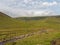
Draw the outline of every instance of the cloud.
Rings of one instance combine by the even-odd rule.
[[[22,2],[27,3],[32,2],[32,0],[25,0]]]
[[[25,3],[20,7],[22,7],[29,9],[38,9],[42,8],[40,9],[44,8],[56,6],[59,4],[57,1],[47,2],[49,1],[46,1],[42,2],[44,1],[38,1],[34,0],[36,1],[30,0],[26,0],[24,1]],[[23,2],[22,1],[22,3],[23,3]],[[23,6],[23,5],[24,5],[25,6]]]
[[[57,6],[59,3],[56,1],[49,2],[49,1],[36,0],[0,0],[0,11],[5,12],[7,14],[8,14],[13,17],[26,16],[41,16],[52,15],[56,14],[55,13],[54,9],[53,11],[49,8],[46,7],[53,7],[56,8],[54,6],[58,7]]]
[[[7,1],[2,0],[1,2],[10,7],[12,7],[16,8],[14,7],[18,8],[31,9],[38,9],[42,8],[40,9],[45,8],[51,6],[51,7],[54,6],[58,5],[58,2],[56,1],[51,2],[45,1],[44,2],[41,0],[5,0]]]
[[[58,4],[55,0],[54,2],[43,2],[42,5],[45,6],[54,6]]]
[[[32,16],[34,13],[34,16],[50,16],[55,14],[55,12],[51,10],[42,10],[40,11],[33,11]]]
[[[15,10],[11,9],[8,11],[12,11],[10,13],[14,14],[12,15],[9,16],[16,17],[26,17],[24,16],[28,17],[39,16],[50,16],[54,14],[55,14],[55,12],[51,10],[40,10],[42,11],[34,10],[30,10],[18,9],[13,9]],[[14,12],[15,12],[16,13],[14,13]]]

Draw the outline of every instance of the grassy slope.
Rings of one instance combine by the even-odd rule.
[[[50,43],[53,39],[58,38],[60,38],[60,17],[56,18],[58,17],[49,17],[43,20],[34,20],[26,21],[26,22],[28,26],[28,27],[33,28],[41,28],[43,30],[48,30],[48,31],[47,35],[46,33],[42,33],[34,35],[30,37],[20,40],[16,41],[16,45],[50,45]],[[7,43],[11,45],[14,43]],[[41,29],[37,29],[35,30],[39,30]]]
[[[48,30],[48,34],[44,33],[40,34],[42,33],[38,34],[37,34],[33,36],[27,38],[17,41],[17,44],[15,45],[20,45],[18,44],[25,45],[50,45],[50,43],[52,40],[56,38],[60,38],[60,16],[59,18],[55,17],[50,17],[46,19],[40,22],[41,21],[36,21],[36,24],[35,22],[31,25],[34,25],[33,27],[39,27],[43,29],[41,30]],[[35,24],[34,24],[34,23],[35,23]]]
[[[41,45],[39,44],[46,45],[50,45],[50,41],[55,38],[60,37],[60,17],[56,18],[58,17],[52,17],[44,18],[42,21],[40,18],[36,19],[36,17],[28,20],[24,19],[26,20],[22,19],[21,20],[19,19],[14,19],[4,14],[1,14],[0,12],[0,40],[3,39],[3,40],[7,38],[8,39],[15,36],[19,36],[19,35],[28,33],[40,30],[40,28],[43,30],[49,29],[48,30],[52,29],[53,32],[50,32],[49,30],[48,34],[40,34],[42,35],[38,34],[37,34],[33,36],[29,37],[19,41],[18,40],[16,45],[21,45],[19,44],[24,45]],[[11,43],[9,44],[11,45]],[[28,18],[27,17],[27,19],[28,19]]]
[[[48,30],[48,31],[47,35],[44,31],[44,33],[40,33],[27,38],[20,40],[16,41],[16,45],[50,45],[50,43],[53,39],[60,38],[60,20],[59,22],[60,18],[55,18],[57,17],[51,18],[51,17],[47,19],[45,19],[45,20],[40,22],[39,19],[37,22],[36,20],[31,22],[28,22],[34,26],[32,27],[39,27],[43,29],[41,30]],[[11,45],[15,42],[11,43],[9,43],[6,45],[10,44]],[[37,28],[37,30],[38,30],[38,29]]]
[[[27,38],[20,40],[17,41],[16,45],[21,45],[19,44],[24,45],[50,45],[50,43],[53,39],[60,38],[60,31],[53,30],[52,32],[48,32],[48,34],[44,33],[37,34]]]
[[[18,21],[16,19],[14,19],[6,15],[6,14],[0,13],[0,28],[18,28],[18,27],[22,27],[22,26],[24,23],[22,24],[23,21]],[[22,24],[22,25],[21,25]]]
[[[36,28],[34,31],[32,27],[31,29],[30,26],[29,22],[24,21],[15,19],[8,16],[7,15],[0,12],[0,41],[3,40],[11,38],[15,36],[20,36],[20,35],[32,32],[37,31]]]

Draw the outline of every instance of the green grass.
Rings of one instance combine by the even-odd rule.
[[[60,38],[60,17],[44,17],[44,18],[42,18],[40,17],[40,18],[36,17],[34,18],[32,17],[32,18],[29,18],[29,19],[26,17],[26,18],[18,18],[18,19],[17,18],[12,18],[8,16],[6,14],[0,13],[0,41],[8,39],[15,37],[15,36],[20,36],[21,35],[27,34],[32,32],[36,32],[40,30],[47,30],[48,29],[49,30],[48,32],[48,34],[46,34],[44,33],[44,34],[37,34],[30,37],[21,40],[16,41],[17,44],[16,45],[40,45],[41,43],[42,45],[50,45],[50,41],[56,38]],[[6,45],[13,45],[14,42],[11,43],[11,42],[6,43]],[[50,29],[52,29],[52,32],[50,32]],[[24,20],[25,19],[25,20]],[[28,19],[28,20],[27,19]]]
[[[26,22],[27,26],[29,26],[27,28],[31,27],[29,28],[39,28],[35,30],[41,30],[39,29],[45,30],[49,30],[48,33],[48,34],[43,33],[45,34],[37,34],[27,38],[20,40],[16,41],[16,45],[50,45],[50,43],[53,39],[60,38],[60,20],[59,22],[60,18],[46,18],[48,19],[40,20],[34,20],[30,21],[32,20]],[[11,43],[6,43],[9,44]],[[52,29],[52,33],[51,31]],[[50,31],[50,29],[51,29],[51,30]]]
[[[50,43],[53,39],[58,38],[60,37],[60,30],[59,32],[55,30],[52,31],[54,32],[50,32],[50,30],[47,35],[46,33],[42,34],[44,33],[40,34],[42,33],[34,35],[30,37],[20,40],[19,39],[16,43],[16,45],[50,45]]]

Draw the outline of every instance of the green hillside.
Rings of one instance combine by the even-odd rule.
[[[0,12],[0,42],[3,41],[9,40],[15,37],[22,36],[20,35],[30,34],[35,32],[42,31],[42,34],[41,32],[33,35],[29,37],[23,38],[25,39],[15,41],[15,43],[15,45],[21,45],[19,44],[24,45],[50,45],[50,43],[53,39],[58,38],[60,38],[60,16],[53,16],[39,17],[25,17],[13,18],[5,14]],[[4,45],[13,45],[14,43],[14,42],[8,42]],[[44,30],[45,30],[45,31],[44,32]]]
[[[40,17],[18,17],[15,19],[22,20],[39,20],[47,18],[47,15],[46,17],[42,16]]]
[[[36,28],[34,27],[38,28],[45,25],[46,26],[48,26],[44,24],[49,24],[47,23],[51,24],[49,23],[54,24],[56,23],[56,25],[60,23],[59,20],[60,20],[60,16],[57,16],[53,17],[55,16],[47,17],[49,16],[43,17],[24,17],[16,18],[12,18],[3,13],[0,12],[0,28]],[[57,19],[57,17],[58,17],[58,18]],[[42,25],[42,23],[43,23],[43,24]]]
[[[54,28],[52,29],[56,28],[54,29],[58,28],[59,30],[60,26],[60,16],[47,16],[45,17],[26,17],[16,18],[17,20],[21,20],[25,21],[26,26],[29,28],[41,28],[39,27],[46,28],[44,27],[49,28]],[[57,26],[59,27],[56,27]]]
[[[23,24],[24,26],[24,21],[20,20],[22,21],[15,20],[17,19],[12,18],[5,14],[0,12],[0,29],[6,28],[4,29],[8,28],[6,29],[11,28],[17,28],[24,27]]]
[[[31,36],[23,39],[21,40],[16,41],[16,45],[21,45],[19,44],[24,45],[54,45],[55,44],[56,45],[60,45],[60,40],[57,41],[56,40],[56,39],[60,39],[60,16],[52,16],[54,17],[50,16],[52,17],[48,17],[42,20],[35,20],[31,21],[30,19],[30,23],[29,21],[30,25],[33,25],[30,27],[34,27],[37,28],[35,27],[40,28],[42,29],[38,29],[36,30],[41,30],[41,32]],[[56,41],[55,43],[51,41]],[[53,43],[53,44],[52,44],[52,43]]]
[[[35,29],[34,31],[32,27],[31,29],[30,26],[29,22],[24,21],[22,20],[18,20],[14,18],[12,18],[3,13],[0,12],[0,41],[2,41],[7,40],[16,36],[18,36],[29,33],[39,31]]]
[[[12,26],[15,22],[12,18],[5,14],[0,12],[0,28],[7,28]]]

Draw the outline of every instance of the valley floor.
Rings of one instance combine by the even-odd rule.
[[[59,30],[49,29],[44,29],[46,30],[42,29],[37,30],[39,31],[33,32],[32,32],[25,34],[19,36],[19,35],[7,40],[0,42],[0,44],[7,45],[15,45],[13,44],[18,45],[51,45],[51,42],[52,40],[60,37],[60,31]]]

